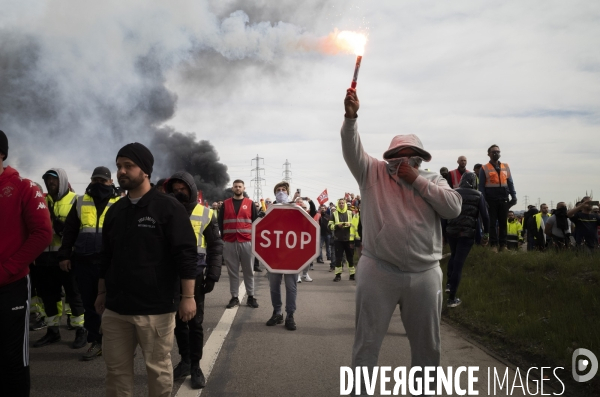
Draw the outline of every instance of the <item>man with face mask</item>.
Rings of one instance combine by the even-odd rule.
[[[40,279],[38,286],[38,293],[44,304],[47,317],[46,322],[48,326],[46,335],[34,343],[33,347],[40,347],[55,343],[61,340],[59,329],[60,321],[62,314],[58,311],[62,304],[61,291],[63,287],[66,295],[66,301],[70,304],[72,312],[71,325],[77,330],[75,340],[71,347],[77,349],[86,345],[87,331],[84,327],[84,308],[74,273],[62,271],[59,265],[59,251],[65,227],[65,222],[78,198],[76,194],[70,191],[66,172],[61,168],[51,168],[43,176],[48,194],[45,197],[50,214],[54,232],[53,239],[49,247],[36,259],[37,273]],[[58,306],[57,302],[61,302]]]
[[[213,210],[205,207],[197,200],[198,190],[192,175],[181,170],[171,176],[165,186],[165,192],[173,195],[186,209],[197,239],[197,274],[195,288],[196,316],[188,322],[183,322],[180,318],[176,317],[175,335],[181,359],[173,371],[174,380],[181,379],[191,374],[191,385],[193,389],[205,388],[206,380],[200,366],[203,350],[203,326],[205,295],[212,291],[221,274],[223,243],[220,236],[217,221]]]
[[[273,326],[284,323],[284,318],[282,312],[281,284],[283,279],[285,284],[286,294],[286,298],[285,309],[286,313],[285,324],[286,329],[293,331],[297,328],[294,318],[294,314],[296,310],[297,284],[297,274],[281,274],[268,272],[271,300],[273,308],[273,312],[272,316],[266,323],[267,326]],[[274,193],[276,198],[274,205],[290,205],[288,192],[290,191],[289,182],[282,181],[276,184],[274,188]]]
[[[488,148],[488,154],[490,161],[482,166],[479,175],[479,189],[484,196],[488,205],[490,218],[490,244],[493,252],[501,251],[506,247],[507,239],[507,220],[509,208],[517,204],[517,198],[510,169],[507,163],[503,163],[499,161],[501,154],[499,146],[494,144]],[[510,194],[511,200],[508,199]]]
[[[452,219],[460,215],[462,200],[460,194],[451,188],[443,177],[435,173],[420,169],[421,161],[431,161],[431,155],[424,148],[419,138],[414,135],[398,135],[393,138],[389,148],[383,155],[384,162],[365,153],[357,128],[357,113],[360,105],[355,90],[349,88],[344,101],[345,113],[341,134],[342,152],[349,169],[359,185],[361,198],[362,226],[362,254],[357,267],[356,308],[356,328],[351,367],[365,366],[372,370],[377,365],[379,352],[396,307],[400,306],[402,320],[410,343],[412,367],[439,366],[441,354],[440,327],[442,304],[442,273],[439,262],[442,257],[441,218]],[[423,378],[422,371],[416,376]]]
[[[72,272],[75,276],[81,295],[85,312],[84,316],[87,333],[87,342],[91,344],[87,351],[82,357],[82,361],[91,361],[102,354],[102,336],[100,332],[101,316],[95,311],[94,304],[98,293],[97,289],[100,270],[102,242],[102,231],[106,213],[111,206],[118,201],[119,197],[114,186],[110,171],[107,167],[99,166],[94,169],[91,178],[91,182],[86,189],[86,193],[78,198],[71,208],[66,220],[62,240],[62,244],[58,252],[59,263],[62,270],[66,272]]]

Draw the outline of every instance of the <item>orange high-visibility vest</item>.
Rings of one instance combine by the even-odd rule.
[[[236,216],[233,203],[233,199],[229,198],[223,202],[224,211],[223,230],[223,240],[229,242],[247,242],[251,241],[252,221],[252,211],[253,201],[244,197],[238,213]]]
[[[488,162],[488,163],[482,166],[483,171],[484,170],[486,178],[485,185],[486,188],[501,187],[508,187],[507,181],[511,176],[509,165],[505,163],[500,163],[500,175],[496,170],[492,164]]]

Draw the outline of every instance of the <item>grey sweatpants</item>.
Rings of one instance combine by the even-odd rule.
[[[356,327],[352,358],[352,368],[365,365],[371,369],[378,364],[378,358],[380,349],[396,306],[400,306],[402,320],[411,347],[411,366],[438,366],[440,362],[440,324],[443,294],[442,287],[442,272],[439,266],[419,273],[404,272],[395,266],[379,262],[362,254],[357,268],[356,307]]]
[[[246,290],[248,296],[254,296],[254,289],[253,262],[251,252],[251,242],[228,242],[224,241],[223,256],[228,272],[230,284],[230,290],[232,297],[238,297],[239,287],[240,282],[239,273],[240,264],[241,264]]]

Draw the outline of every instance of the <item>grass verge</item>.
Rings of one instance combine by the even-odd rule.
[[[590,350],[600,357],[600,256],[592,257],[572,252],[523,252],[507,251],[496,254],[486,248],[474,246],[463,268],[462,279],[457,294],[463,302],[460,306],[450,309],[444,307],[443,314],[444,318],[471,331],[479,342],[495,351],[520,367],[560,366],[565,368],[564,377],[571,381],[571,360],[573,351],[580,347]],[[584,395],[600,395],[600,372],[589,383],[570,382],[566,387],[567,392]],[[440,262],[445,273],[449,257]],[[447,278],[444,274],[444,286]]]

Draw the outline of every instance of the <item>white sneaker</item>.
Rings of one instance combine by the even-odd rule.
[[[307,275],[301,277],[307,282],[311,282],[314,280],[311,278],[310,277],[307,273]]]
[[[298,276],[297,283],[301,283],[302,282],[301,277],[302,276]]]

